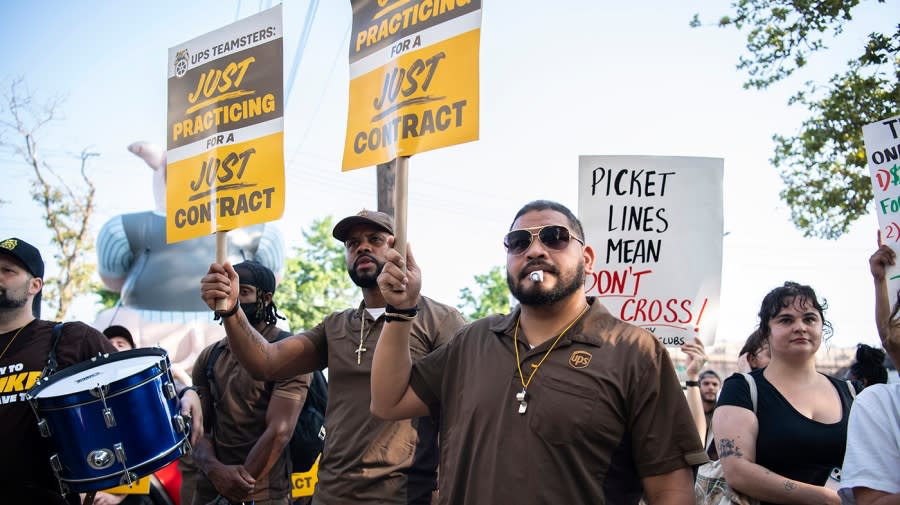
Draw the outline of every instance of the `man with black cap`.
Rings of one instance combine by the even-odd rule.
[[[251,501],[257,505],[288,505],[291,497],[290,464],[285,448],[289,442],[312,380],[312,374],[294,374],[282,380],[271,382],[256,380],[237,361],[226,338],[202,350],[193,367],[193,382],[201,396],[206,423],[206,434],[196,446],[193,457],[202,471],[196,483],[194,503],[207,504],[221,496],[234,503]],[[276,324],[279,315],[272,299],[277,284],[272,270],[255,261],[246,261],[233,266],[240,280],[238,301],[224,317],[240,312],[248,324],[268,342],[285,336]]]
[[[36,319],[32,307],[43,286],[44,264],[40,252],[33,246],[17,237],[0,241],[0,430],[4,435],[4,457],[0,459],[0,499],[5,503],[26,503],[59,504],[66,503],[49,463],[49,447],[39,433],[35,417],[24,396],[35,383],[48,363],[48,356],[54,344],[54,322]],[[105,336],[97,330],[81,322],[70,322],[63,325],[55,349],[58,364],[57,371],[94,357],[99,353],[117,352]],[[193,415],[195,431],[199,429],[202,418],[199,411],[199,399],[195,392],[183,396],[182,414]],[[70,503],[80,503],[77,494],[69,494]]]
[[[370,376],[373,352],[385,320],[385,302],[376,281],[384,265],[386,252],[392,247],[394,223],[392,218],[384,213],[364,210],[338,222],[332,234],[345,245],[348,275],[362,290],[363,300],[359,307],[333,313],[312,329],[271,344],[249,325],[242,313],[233,309],[238,301],[238,275],[229,264],[213,264],[201,284],[201,294],[212,309],[217,299],[226,297],[228,310],[223,316],[229,343],[240,361],[255,377],[270,380],[329,367],[329,388],[326,420],[327,440],[319,466],[315,502],[330,505],[365,503],[394,504],[429,504],[436,489],[437,445],[437,427],[434,419],[427,417],[401,421],[383,421],[370,414]],[[423,296],[418,298],[419,316],[410,327],[410,353],[417,359],[446,344],[465,321],[456,309]]]
[[[112,325],[104,329],[103,333],[117,350],[122,351],[135,349],[136,347],[132,334],[128,329],[120,325]]]

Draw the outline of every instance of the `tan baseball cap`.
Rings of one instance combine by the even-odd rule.
[[[348,238],[349,231],[355,226],[363,224],[373,226],[393,235],[394,223],[393,217],[387,214],[382,212],[364,209],[355,215],[344,218],[336,224],[333,230],[333,236],[337,239],[343,242]]]

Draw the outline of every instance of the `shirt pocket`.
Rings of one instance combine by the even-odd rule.
[[[600,392],[585,385],[545,376],[538,384],[533,398],[529,400],[525,415],[530,417],[529,426],[535,434],[548,443],[556,445],[569,444],[583,437],[589,431],[593,421],[593,415]]]

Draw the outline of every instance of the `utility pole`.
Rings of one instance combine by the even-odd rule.
[[[378,164],[376,169],[377,185],[377,210],[388,214],[395,217],[394,197],[395,179],[396,172],[394,162],[392,161],[382,164]]]

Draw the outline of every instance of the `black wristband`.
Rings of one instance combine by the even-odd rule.
[[[412,308],[402,309],[394,307],[389,304],[386,304],[385,311],[387,313],[405,315],[405,316],[414,317],[417,315],[418,307],[416,304]]]
[[[699,387],[700,385],[699,381],[686,380],[685,382],[685,386],[688,387]]]
[[[240,303],[236,301],[234,305],[230,310],[223,312],[215,311],[216,319],[224,319],[232,316],[236,314],[238,309],[240,308]]]
[[[410,322],[416,317],[418,309],[417,305],[407,309],[399,309],[388,304],[386,306],[384,315],[386,323],[400,321]]]
[[[180,400],[188,390],[193,390],[191,391],[197,392],[197,388],[194,386],[187,386],[179,391],[177,394],[178,399]]]

